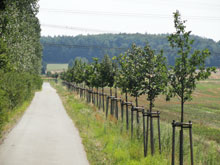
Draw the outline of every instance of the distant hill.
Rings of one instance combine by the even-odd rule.
[[[95,57],[101,58],[106,54],[110,55],[111,57],[116,56],[126,51],[130,47],[132,43],[143,47],[147,41],[151,47],[157,51],[163,49],[164,53],[168,60],[169,64],[174,64],[176,53],[176,51],[171,49],[167,40],[168,34],[138,34],[140,33],[132,34],[121,34],[111,34],[89,35],[85,36],[83,35],[79,35],[75,37],[66,36],[48,37],[41,37],[41,42],[43,45],[43,60],[48,63],[68,63],[78,57],[87,58],[90,62],[94,56]],[[192,36],[194,42],[193,49],[199,49],[201,50],[207,48],[211,51],[211,57],[206,61],[207,65],[211,66],[215,66],[220,67],[220,41],[216,42],[211,39],[208,39],[197,36]]]

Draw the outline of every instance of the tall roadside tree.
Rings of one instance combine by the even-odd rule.
[[[38,10],[37,0],[21,0],[17,1],[13,0],[1,0],[0,3],[0,135],[1,133],[1,127],[7,117],[9,109],[11,112],[17,107],[21,105],[25,100],[29,99],[35,90],[41,88],[42,82],[39,75],[41,70],[41,58],[42,56],[40,40],[40,26],[38,18],[36,17]]]
[[[210,54],[209,50],[207,49],[201,51],[197,50],[192,51],[191,49],[194,42],[190,38],[191,31],[186,31],[186,26],[184,25],[186,21],[181,21],[181,16],[178,10],[174,13],[174,20],[175,32],[168,37],[169,42],[171,47],[175,50],[177,50],[177,56],[175,60],[175,65],[170,67],[170,76],[169,74],[171,88],[167,98],[175,96],[179,97],[181,101],[181,123],[185,122],[184,121],[184,103],[187,101],[192,99],[192,92],[195,90],[197,81],[207,79],[210,75],[212,71],[216,71],[214,67],[205,67],[205,60]],[[180,164],[183,165],[183,129],[181,126],[180,135]]]

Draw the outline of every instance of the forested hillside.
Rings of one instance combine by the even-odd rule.
[[[33,95],[33,91],[40,88],[42,83],[39,74],[41,70],[42,47],[40,43],[40,26],[38,18],[36,16],[38,9],[37,0],[21,0],[17,1],[11,0],[1,0],[0,3],[0,135],[1,133],[1,128],[7,118],[8,114],[10,113]]]
[[[68,63],[73,59],[77,57],[84,57],[91,61],[93,57],[102,58],[107,53],[110,57],[119,55],[119,54],[124,52],[130,47],[132,43],[134,43],[139,46],[144,46],[148,42],[151,47],[157,51],[163,50],[166,57],[167,57],[169,64],[174,64],[174,59],[176,55],[176,51],[172,50],[167,39],[167,34],[160,34],[156,35],[152,34],[141,34],[135,33],[137,34],[113,34],[91,35],[85,36],[81,35],[74,37],[67,36],[47,37],[41,37],[41,43],[43,43],[43,60],[48,63]],[[210,50],[211,54],[210,58],[206,62],[208,66],[219,66],[220,58],[220,41],[216,42],[210,39],[202,38],[197,36],[193,36],[194,42],[193,46],[193,50],[197,49],[201,50],[207,48]]]

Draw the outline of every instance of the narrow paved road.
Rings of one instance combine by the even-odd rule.
[[[55,90],[51,87],[49,83],[44,83],[42,91],[36,93],[34,98],[31,104],[20,121],[15,127],[9,134],[5,140],[0,146],[0,165],[85,165],[89,164],[78,132],[71,120],[68,116],[64,108],[60,99]]]

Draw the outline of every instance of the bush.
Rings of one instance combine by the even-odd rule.
[[[13,111],[17,106],[21,105],[25,101],[32,95],[34,91],[40,89],[42,85],[42,81],[39,75],[32,75],[28,73],[8,72],[6,73],[0,72],[0,133],[2,125],[7,117],[7,112],[9,111]]]

